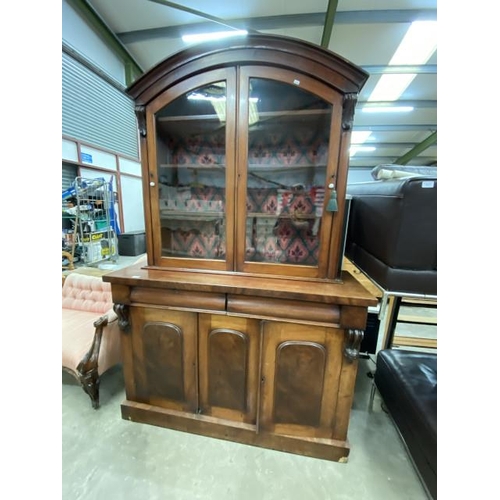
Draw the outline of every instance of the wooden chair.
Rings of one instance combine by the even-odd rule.
[[[103,282],[101,277],[91,276],[71,272],[64,280],[62,290],[62,369],[76,378],[90,398],[94,409],[99,408],[99,392],[100,376],[114,366],[121,363],[120,333],[117,316],[113,309],[112,297],[110,284]]]

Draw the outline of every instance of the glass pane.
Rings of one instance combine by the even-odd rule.
[[[264,79],[250,78],[248,168],[247,191],[246,247],[246,260],[252,262],[271,262],[317,266],[320,243],[319,239],[325,189],[325,180],[332,109],[332,105],[319,97],[290,84]]]
[[[157,151],[159,190],[159,204],[161,228],[161,242],[162,256],[202,259],[225,259],[226,251],[225,179],[226,125],[226,86],[224,81],[198,88],[177,98],[156,114],[157,135]]]

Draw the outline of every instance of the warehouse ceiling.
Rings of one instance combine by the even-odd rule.
[[[188,46],[181,37],[188,34],[240,29],[248,31],[289,36],[325,47],[365,69],[371,75],[359,96],[354,123],[350,167],[371,168],[381,164],[397,164],[427,166],[437,166],[437,51],[434,46],[419,61],[415,57],[394,55],[413,23],[413,30],[421,30],[419,46],[436,38],[433,25],[437,18],[437,0],[252,0],[225,2],[210,0],[185,0],[174,2],[159,0],[91,0],[70,2],[88,16],[94,17],[94,24],[102,34],[108,31],[108,40],[122,50],[131,76],[146,71],[164,59]],[[401,94],[396,97],[381,93],[378,84],[381,80],[388,80],[390,89],[396,89],[396,80],[404,82]]]

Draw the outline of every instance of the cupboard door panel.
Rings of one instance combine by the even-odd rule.
[[[145,359],[146,377],[148,381],[150,393],[163,398],[179,401],[185,401],[184,384],[184,375],[185,369],[183,357],[183,347],[182,330],[175,324],[164,322],[151,322],[145,324],[143,328],[143,348]]]
[[[195,313],[174,311],[157,309],[133,308],[132,313],[134,355],[134,372],[135,384],[139,398],[143,402],[180,410],[196,411],[197,405],[196,370],[197,370],[196,355],[197,322]]]
[[[249,346],[247,336],[243,333],[235,330],[217,329],[210,332],[208,338],[208,375],[209,379],[208,396],[208,401],[211,406],[217,406],[246,412],[246,392],[248,368],[247,362]]]
[[[259,321],[233,317],[199,314],[199,354],[200,412],[207,415],[253,424],[256,420],[256,408],[259,362],[258,363],[259,334],[260,330]]]
[[[326,369],[327,354],[324,346],[316,343],[293,341],[295,342],[284,342],[278,346],[276,357],[275,415],[274,419],[277,424],[284,424],[288,423],[316,427],[320,427],[321,408],[323,385]]]
[[[340,376],[343,362],[342,352],[343,338],[343,331],[335,328],[275,322],[265,322],[263,330],[261,394],[259,427],[263,430],[279,434],[313,437],[331,438],[333,434]]]

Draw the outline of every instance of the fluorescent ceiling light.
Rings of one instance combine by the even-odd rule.
[[[219,101],[226,101],[226,97],[225,95],[217,96],[206,95],[206,94],[195,92],[193,92],[187,95],[187,100],[206,101],[216,102]],[[255,97],[250,97],[248,102],[258,103],[259,98]]]
[[[226,96],[211,96],[195,92],[188,94],[187,98],[188,100],[205,101],[209,101],[214,102],[221,101],[225,102],[226,100]]]
[[[187,43],[196,42],[200,42],[220,39],[237,36],[243,36],[249,33],[245,30],[232,30],[228,31],[220,32],[202,33],[185,35],[182,36],[182,40]]]
[[[412,82],[416,75],[414,74],[383,74],[368,99],[368,101],[393,101],[398,99],[411,82]]]
[[[221,122],[226,122],[226,95],[216,96],[208,95],[201,93],[197,92],[193,92],[189,94],[186,99],[196,101],[206,101],[210,102],[213,106],[216,113],[218,117]],[[250,125],[257,122],[259,118],[257,107],[257,104],[259,99],[255,97],[251,97],[249,100],[249,123]]]
[[[349,151],[350,157],[354,156],[357,152],[372,152],[376,150],[376,147],[372,146],[366,146],[352,145]]]
[[[418,65],[425,64],[436,50],[437,44],[437,21],[415,21],[411,25],[402,41],[390,61],[388,66],[395,65]],[[416,74],[387,74],[382,75],[367,101],[392,101],[397,100],[415,78]]]
[[[353,131],[351,134],[351,144],[359,144],[363,143],[369,138],[372,133],[371,131]]]
[[[408,112],[413,111],[414,107],[410,106],[374,106],[370,107],[366,107],[362,108],[362,111],[368,113],[387,113]]]
[[[426,63],[435,51],[437,46],[437,21],[414,21],[411,25],[406,34],[392,58],[389,65],[418,65]]]
[[[359,152],[372,152],[376,150],[376,147],[374,146],[363,146],[353,145],[352,147],[351,145],[351,150],[353,150]]]

